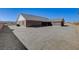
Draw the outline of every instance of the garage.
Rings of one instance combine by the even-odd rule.
[[[52,23],[50,22],[42,22],[42,26],[52,26]]]

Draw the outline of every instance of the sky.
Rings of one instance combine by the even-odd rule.
[[[64,18],[65,20],[65,22],[79,22],[79,9],[77,8],[0,8],[0,21],[16,21],[17,17],[20,13],[30,14],[44,17],[48,18],[52,20],[55,19],[59,19]]]

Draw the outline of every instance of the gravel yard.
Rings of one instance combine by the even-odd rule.
[[[4,24],[0,24],[0,31],[4,26]]]
[[[11,30],[8,26],[4,26],[4,28],[0,30],[0,50],[26,50],[26,48],[24,46],[13,33],[12,31],[14,30]]]
[[[58,26],[54,27],[53,26],[45,27],[41,27],[37,28],[27,27],[28,28],[22,27],[18,27],[18,28],[14,26],[14,29],[16,30],[13,31],[14,33],[25,46],[26,47],[31,50],[76,50],[74,49],[79,50],[79,34],[77,33],[79,33],[76,27],[70,26],[72,27],[56,27]],[[10,28],[13,28],[13,26],[10,26]]]

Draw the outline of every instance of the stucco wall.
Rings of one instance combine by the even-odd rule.
[[[37,21],[25,19],[21,14],[18,19],[17,24],[19,24],[25,26],[41,26],[41,21]]]
[[[18,19],[17,24],[24,25],[22,26],[26,26],[26,20],[21,14]]]
[[[51,23],[53,24],[51,25],[56,26],[64,26],[64,21],[56,21]]]
[[[26,26],[26,20],[22,20],[24,21],[18,21],[18,24],[25,26]]]
[[[25,26],[43,26],[41,21],[37,21],[37,20],[31,18],[31,20],[29,19],[28,21],[28,18],[24,18],[21,14],[18,19],[17,24],[19,24]],[[61,21],[53,21],[52,24],[54,26],[63,26],[64,24],[64,20],[63,22]],[[47,22],[47,24],[48,24],[48,23]]]
[[[18,21],[21,21],[26,20],[22,15],[19,15]]]
[[[41,26],[41,21],[37,21],[31,20],[26,20],[26,26]]]
[[[52,25],[55,26],[61,26],[62,22],[52,22]]]

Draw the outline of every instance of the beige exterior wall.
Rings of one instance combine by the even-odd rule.
[[[41,21],[37,21],[31,20],[26,20],[26,26],[41,26]]]
[[[61,26],[61,22],[59,23],[53,23],[53,26]]]
[[[26,20],[21,14],[18,19],[17,24],[24,25],[22,26],[26,26]]]
[[[18,19],[17,24],[19,24],[25,26],[41,26],[41,21],[39,21],[29,20],[25,19],[21,14]]]
[[[64,21],[55,21],[51,23],[53,24],[51,25],[56,26],[64,26]]]
[[[24,20],[22,21],[18,21],[18,25],[19,24],[23,26],[41,26],[41,21],[37,21],[29,20]]]
[[[42,21],[37,21],[33,19],[34,20],[30,19],[32,20],[28,20],[28,17],[26,20],[21,14],[18,19],[17,24],[19,24],[25,26],[42,26],[46,24],[48,25],[49,23],[46,22],[46,23],[42,25]],[[63,21],[53,21],[52,24],[54,26],[63,26],[64,22],[65,21],[61,22]]]
[[[18,21],[18,24],[25,26],[26,26],[26,20],[22,20],[24,21]]]

